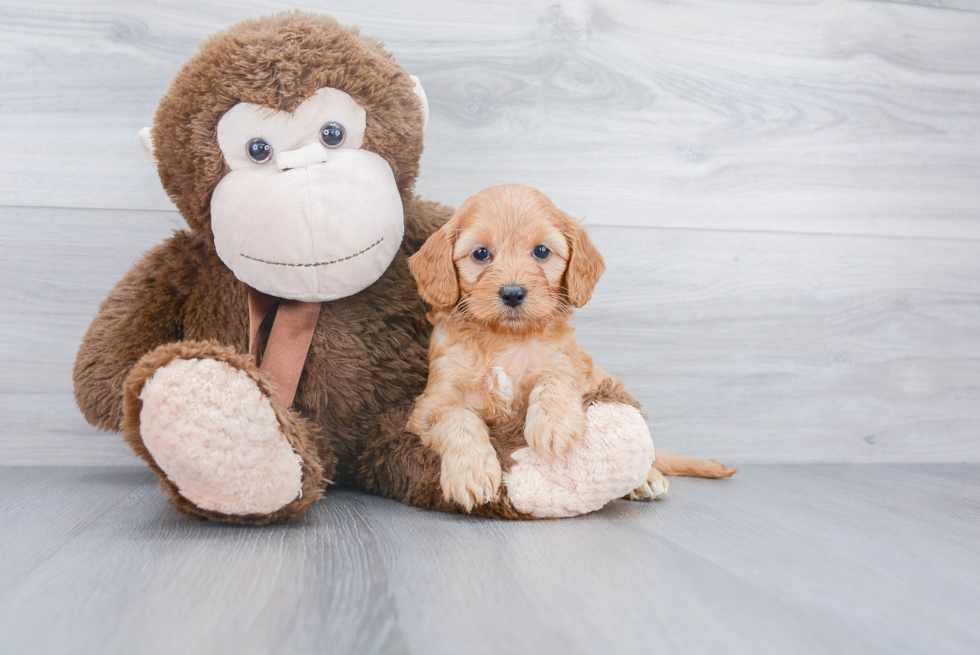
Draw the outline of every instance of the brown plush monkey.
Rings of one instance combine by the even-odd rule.
[[[155,159],[163,185],[189,226],[147,253],[112,290],[84,338],[74,370],[76,400],[88,421],[104,429],[122,430],[130,446],[154,469],[175,507],[189,516],[241,523],[265,523],[296,518],[320,498],[328,484],[353,486],[425,508],[458,511],[440,495],[438,457],[404,429],[412,401],[425,387],[429,326],[406,260],[453,212],[413,194],[428,108],[420,86],[380,45],[324,16],[286,12],[270,18],[247,21],[209,39],[176,76],[143,140]],[[551,479],[529,486],[507,481],[512,452],[523,446],[520,415],[492,435],[506,475],[499,496],[473,513],[510,518],[534,517],[541,500],[551,506],[556,492],[577,494],[576,479]],[[586,491],[600,506],[631,488],[629,480],[612,479]],[[602,389],[597,399],[634,404],[622,389]],[[645,448],[634,434],[621,448]]]

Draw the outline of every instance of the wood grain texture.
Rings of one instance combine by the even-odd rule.
[[[978,242],[686,230],[599,228],[592,230],[610,268],[590,302],[578,315],[579,339],[602,366],[625,381],[648,412],[655,441],[662,449],[738,461],[742,456],[758,462],[877,461],[977,461],[980,457],[977,428],[980,418],[980,246]]]
[[[900,461],[980,461],[976,427],[980,422],[980,242],[774,233],[592,226],[591,235],[606,256],[608,269],[591,302],[576,315],[578,338],[602,367],[624,380],[647,411],[656,442],[662,449],[741,462]],[[101,434],[84,424],[71,396],[71,370],[77,346],[101,299],[140,253],[181,223],[174,213],[16,208],[0,208],[0,275],[19,282],[0,288],[0,306],[19,308],[0,318],[0,462],[28,464],[133,463],[132,455],[116,435]],[[120,244],[107,254],[104,243]]]
[[[882,2],[920,5],[935,8],[948,9],[958,11],[965,11],[980,12],[980,1],[976,0],[875,0]]]
[[[974,653],[980,650],[980,468],[975,464],[751,466],[751,462],[980,462],[980,5],[974,0],[751,0],[609,1],[355,0],[295,4],[260,0],[152,3],[3,0],[0,14],[0,191],[0,464],[58,464],[64,467],[0,467],[0,655],[28,653],[671,653]],[[508,524],[426,512],[354,492],[332,491],[299,523],[258,529],[191,522],[166,505],[152,473],[135,463],[120,437],[85,426],[71,395],[71,366],[80,339],[105,294],[142,252],[182,226],[136,141],[173,74],[206,36],[238,20],[294,6],[328,12],[382,40],[425,85],[432,107],[420,192],[451,204],[492,183],[518,181],[538,186],[572,214],[586,217],[610,269],[577,321],[580,341],[645,404],[659,448],[722,458],[743,470],[721,482],[675,478],[665,503],[615,503],[599,513],[571,520]]]
[[[674,2],[477,2],[364,0],[300,6],[331,13],[386,41],[401,62],[424,81],[432,107],[420,191],[452,204],[494,182],[519,181],[538,186],[574,215],[586,216],[611,268],[578,322],[580,338],[603,366],[623,378],[646,406],[659,447],[742,462],[889,461],[980,461],[980,270],[980,17],[969,0],[925,0],[921,2],[701,0]],[[105,294],[142,252],[182,225],[137,144],[136,131],[148,122],[171,77],[205,36],[240,19],[287,8],[276,2],[77,3],[13,1],[0,4],[0,138],[17,156],[0,159],[0,276],[0,421],[0,463],[131,464],[134,459],[118,437],[86,426],[74,406],[69,375],[79,340]]]
[[[782,3],[725,0],[566,2],[513,0],[496,2],[350,0],[297,6],[331,13],[381,39],[426,86],[432,108],[420,191],[451,204],[492,183],[516,181],[530,183],[601,224],[980,238],[977,183],[980,166],[980,14],[913,4],[837,0]],[[136,131],[148,122],[172,75],[204,37],[238,20],[295,5],[277,2],[78,3],[18,1],[1,6],[0,139],[19,155],[0,160],[0,205],[165,209],[171,207],[137,145]]]
[[[748,467],[726,482],[674,478],[669,499],[656,503],[617,502],[596,514],[569,520],[505,523],[414,510],[395,502],[351,492],[332,492],[300,523],[255,529],[189,521],[167,506],[150,473],[141,469],[0,469],[0,509],[1,540],[0,652],[121,653],[507,653],[971,653],[980,648],[980,631],[974,618],[980,610],[980,560],[974,547],[980,535],[980,470],[976,465],[812,466]]]

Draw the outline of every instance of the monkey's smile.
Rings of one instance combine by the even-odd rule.
[[[352,259],[360,255],[365,253],[383,242],[384,238],[382,238],[358,252],[345,257],[322,262],[306,263],[294,263],[276,262],[270,261],[240,253],[240,256],[246,259],[258,262],[272,265],[294,267],[310,267],[325,266],[338,263]]]

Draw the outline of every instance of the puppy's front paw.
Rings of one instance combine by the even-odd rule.
[[[448,451],[442,455],[440,482],[444,498],[448,501],[455,501],[468,512],[475,507],[495,499],[501,482],[501,468],[495,450],[488,444],[472,446],[460,451]]]
[[[525,422],[524,435],[529,446],[537,454],[551,458],[570,453],[576,442],[582,438],[585,429],[586,415],[579,399],[572,403],[560,403],[545,397],[529,404]]]
[[[628,496],[628,500],[638,500],[643,501],[660,499],[667,495],[669,488],[669,483],[659,470],[653,468],[650,472],[644,484],[631,492]]]

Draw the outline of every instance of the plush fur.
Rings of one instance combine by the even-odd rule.
[[[162,184],[192,229],[208,229],[211,193],[228,169],[217,142],[214,128],[223,114],[241,101],[289,112],[324,86],[347,92],[368,114],[363,148],[377,153],[389,162],[404,198],[411,200],[423,144],[424,115],[410,76],[377,41],[360,35],[358,30],[343,27],[329,17],[301,12],[290,12],[240,23],[202,43],[198,52],[175,77],[155,116],[152,137]]]
[[[356,470],[370,439],[383,444],[405,438],[386,414],[407,406],[424,389],[429,328],[406,258],[452,215],[452,209],[419,199],[413,192],[422,145],[424,115],[412,79],[379,44],[325,16],[293,12],[239,24],[209,39],[176,76],[155,117],[153,131],[154,152],[162,182],[189,225],[139,260],[108,295],[82,342],[74,370],[76,400],[87,420],[103,429],[124,430],[130,445],[161,475],[161,483],[179,510],[194,516],[241,522],[262,522],[293,519],[319,498],[327,483],[356,485]],[[344,90],[368,111],[364,145],[390,163],[404,203],[405,237],[400,252],[380,279],[363,292],[324,304],[292,409],[273,406],[284,433],[303,460],[303,497],[271,515],[228,515],[194,505],[184,497],[145,447],[140,433],[141,391],[147,379],[174,359],[213,358],[246,372],[268,396],[273,387],[246,353],[248,324],[247,289],[217,257],[210,228],[209,203],[214,187],[228,169],[217,145],[216,123],[223,113],[242,100],[288,111],[325,85]],[[260,329],[260,352],[276,314],[272,311]],[[418,473],[408,465],[399,474],[413,477]]]
[[[160,484],[176,508],[190,517],[258,524],[296,519],[321,497],[328,484],[353,486],[425,508],[456,512],[460,508],[443,500],[439,484],[440,459],[405,427],[413,400],[425,388],[430,327],[407,260],[454,212],[449,208],[419,199],[413,192],[422,148],[423,111],[411,78],[379,44],[325,16],[295,12],[242,23],[209,39],[176,76],[155,117],[152,135],[160,178],[188,225],[142,257],[109,293],[83,339],[74,368],[75,398],[87,421],[106,430],[122,430],[130,446],[160,476]],[[277,509],[269,509],[290,494],[285,492],[269,505],[249,505],[240,494],[234,503],[197,503],[181,493],[180,484],[188,479],[179,470],[191,460],[172,450],[166,462],[155,459],[143,435],[143,392],[157,372],[179,361],[210,360],[250,398],[272,398],[275,386],[248,353],[247,289],[216,256],[210,225],[210,200],[215,187],[228,169],[217,143],[216,125],[223,112],[242,101],[288,112],[326,85],[347,92],[368,112],[363,146],[386,159],[395,175],[404,210],[405,234],[401,248],[380,280],[353,296],[324,303],[292,408],[269,401],[279,432],[301,461],[301,494]],[[491,430],[490,439],[506,473],[512,464],[510,454],[523,446],[523,412]],[[513,507],[504,489],[494,501],[475,509],[473,513],[511,519],[530,518]],[[273,309],[259,329],[259,361],[276,313]],[[279,439],[266,409],[261,411],[266,445]],[[236,439],[234,425],[216,428],[226,447]],[[623,390],[608,388],[584,401],[626,396]],[[153,449],[171,438],[155,433]]]
[[[293,411],[270,400],[270,406],[278,422],[279,427],[292,449],[301,459],[302,485],[300,495],[291,502],[273,511],[242,514],[201,507],[181,494],[177,483],[168,476],[144,443],[141,427],[143,412],[143,391],[147,382],[159,371],[178,361],[215,361],[245,373],[262,395],[271,399],[275,386],[265,374],[259,371],[252,357],[237,352],[232,348],[213,342],[199,342],[187,341],[160,346],[142,357],[129,373],[125,382],[123,419],[120,426],[126,440],[134,450],[160,477],[161,486],[177,509],[189,516],[227,522],[261,524],[290,520],[302,515],[308,508],[322,497],[324,487],[334,473],[337,459],[319,434],[316,426]]]
[[[281,429],[270,400],[245,372],[217,359],[176,359],[156,370],[141,391],[140,431],[144,445],[177,486],[181,495],[203,509],[234,515],[269,514],[300,498],[302,481],[302,458],[296,454]],[[249,448],[241,448],[242,441],[248,442]]]
[[[569,454],[555,458],[544,456],[530,448],[522,448],[512,454],[515,463],[504,480],[513,506],[520,511],[542,518],[570,517],[597,510],[607,504],[610,499],[630,493],[633,500],[661,498],[667,491],[656,495],[633,492],[650,476],[654,453],[653,439],[639,410],[633,406],[620,403],[596,402],[587,408],[584,432],[578,444]]]

